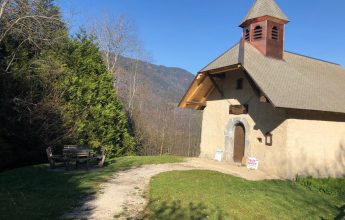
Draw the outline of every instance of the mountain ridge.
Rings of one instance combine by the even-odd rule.
[[[190,72],[179,67],[168,67],[164,65],[159,65],[143,61],[137,61],[133,59],[124,57],[120,57],[116,78],[117,80],[118,95],[125,105],[129,114],[133,123],[134,131],[140,143],[141,153],[149,155],[166,153],[187,156],[199,156],[199,147],[201,128],[201,112],[178,108],[178,103],[193,80],[195,76]],[[134,90],[135,97],[130,97]]]

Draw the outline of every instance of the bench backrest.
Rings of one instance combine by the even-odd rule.
[[[65,145],[63,149],[63,155],[66,157],[87,157],[91,156],[92,152],[91,148],[87,146],[69,145]]]

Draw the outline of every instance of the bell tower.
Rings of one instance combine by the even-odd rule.
[[[246,16],[241,23],[240,27],[244,28],[243,29],[243,39],[251,44],[255,47],[262,53],[266,56],[277,59],[283,59],[284,49],[284,31],[285,25],[289,22],[287,17],[275,2],[274,0],[256,0],[256,1]]]

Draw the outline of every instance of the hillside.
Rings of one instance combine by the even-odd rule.
[[[201,112],[179,109],[177,107],[178,103],[195,76],[184,69],[173,67],[167,67],[146,62],[140,61],[137,62],[132,59],[121,57],[117,73],[117,88],[119,95],[125,104],[133,123],[135,133],[141,144],[140,149],[143,154],[149,154],[168,153],[188,156],[198,156],[199,152],[200,131],[201,123]],[[134,96],[130,96],[134,92]]]
[[[149,88],[153,95],[158,96],[167,100],[174,103],[178,104],[178,103],[186,90],[194,78],[193,74],[183,69],[174,67],[167,67],[165,66],[152,64],[147,62],[139,61],[138,68],[138,77],[137,79],[140,84],[145,84]],[[128,83],[126,83],[133,74],[131,70],[135,61],[131,59],[122,57],[120,60],[121,75],[119,77],[119,82],[121,86],[128,86]]]

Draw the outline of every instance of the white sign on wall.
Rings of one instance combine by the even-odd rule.
[[[248,169],[257,170],[259,166],[259,160],[257,160],[257,159],[253,157],[249,157],[247,161],[247,167]]]
[[[216,150],[215,156],[215,160],[219,162],[223,161],[222,160],[223,152],[223,150]]]

